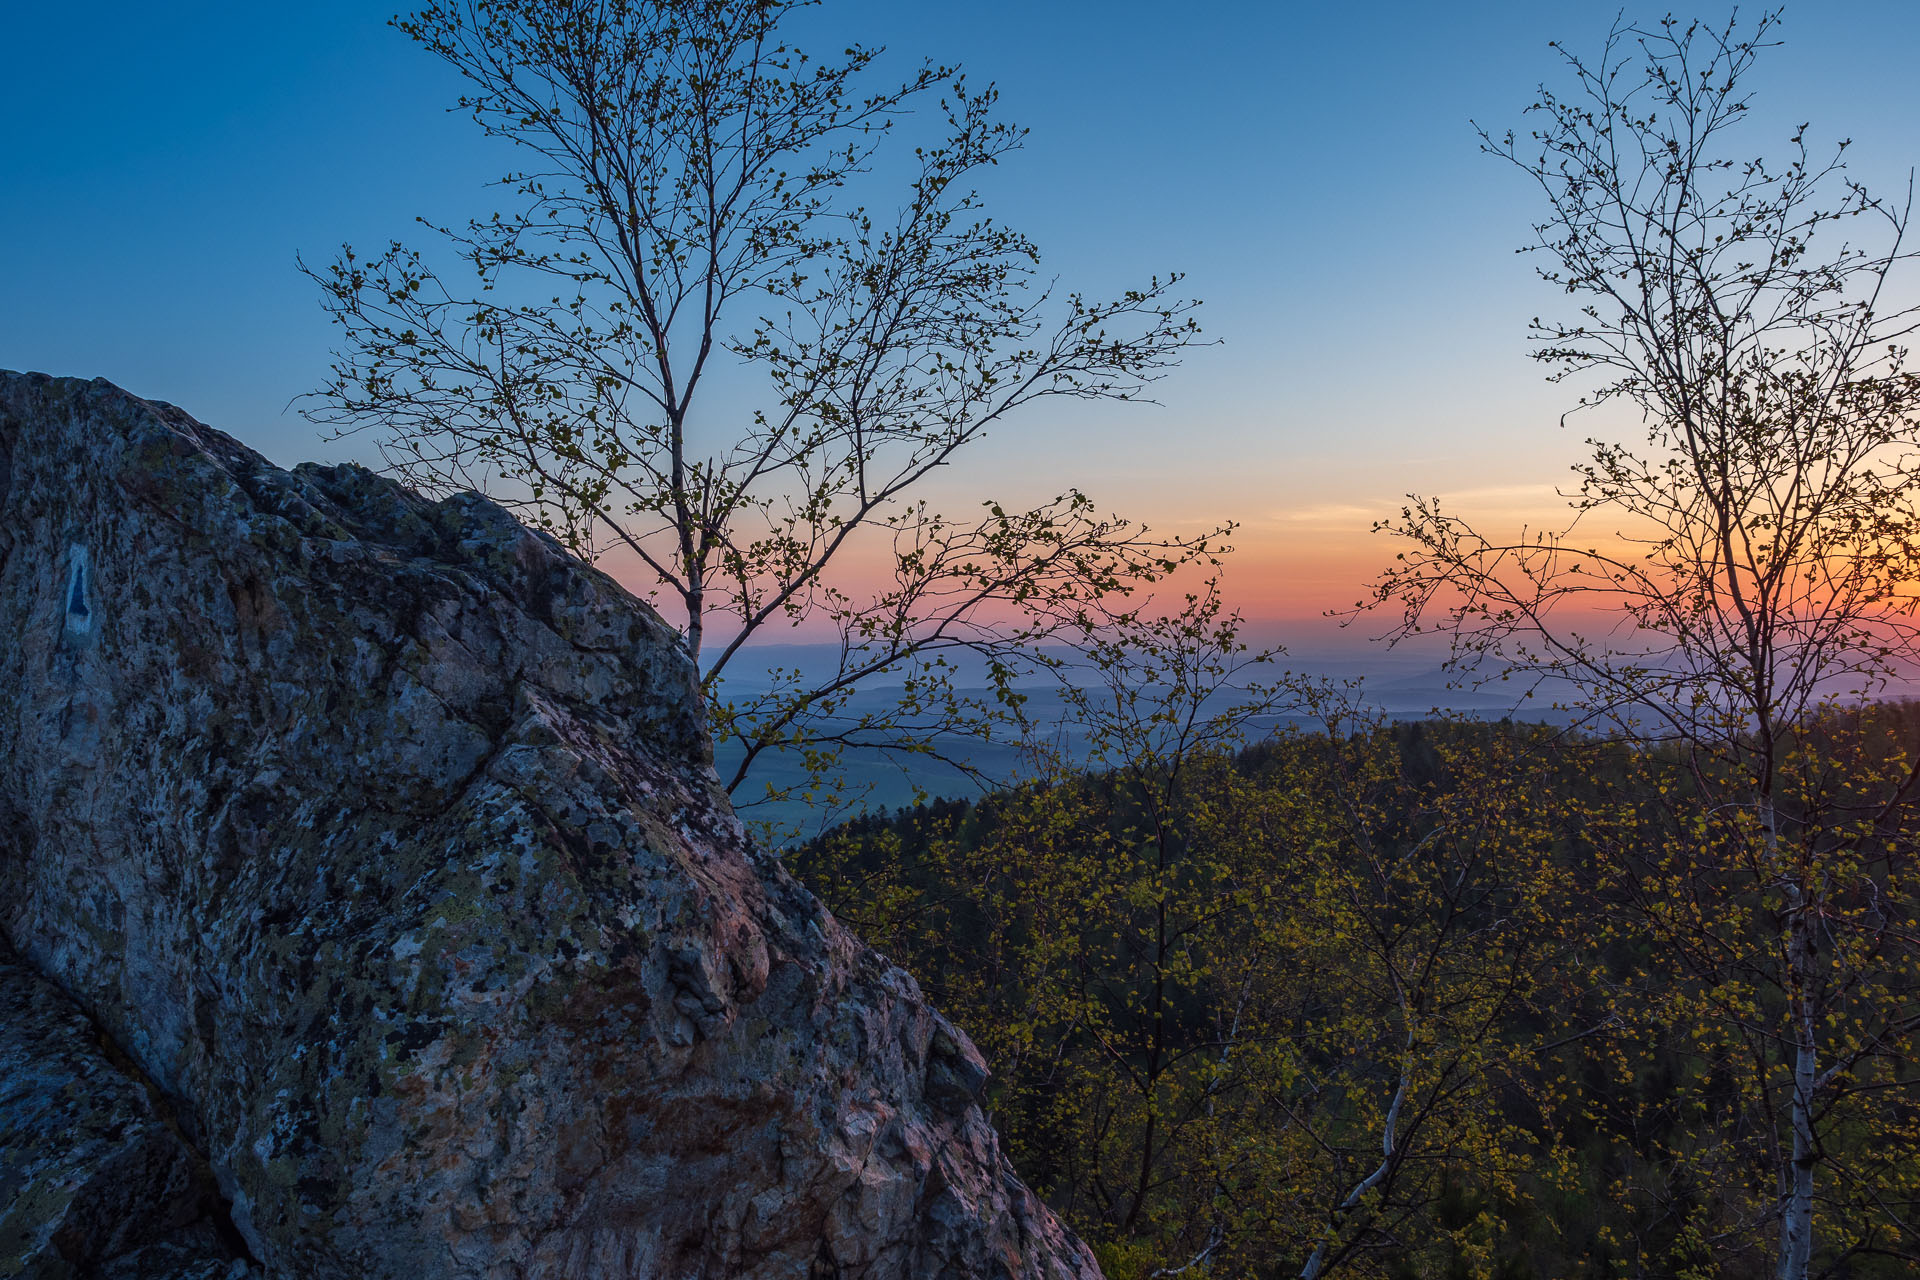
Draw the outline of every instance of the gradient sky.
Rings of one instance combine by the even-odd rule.
[[[943,477],[935,498],[955,509],[985,495],[1019,503],[1077,483],[1107,506],[1183,531],[1231,517],[1244,525],[1229,583],[1245,611],[1293,635],[1324,608],[1345,604],[1392,549],[1365,531],[1409,490],[1449,494],[1461,509],[1513,522],[1544,509],[1579,440],[1556,425],[1571,393],[1545,384],[1525,355],[1525,321],[1558,302],[1515,254],[1534,208],[1519,176],[1477,153],[1469,120],[1517,125],[1534,83],[1555,71],[1549,39],[1591,50],[1618,9],[1599,3],[1164,4],[1163,0],[832,0],[808,20],[823,38],[887,45],[898,66],[932,56],[999,83],[1006,116],[1032,127],[1031,141],[990,189],[995,215],[1033,235],[1067,285],[1103,294],[1170,267],[1185,271],[1217,347],[1197,352],[1158,392],[1163,405],[1044,409]],[[452,221],[493,207],[479,185],[509,163],[445,106],[459,90],[450,73],[384,25],[390,5],[331,0],[313,5],[166,4],[16,5],[6,18],[14,58],[0,87],[5,163],[0,214],[0,366],[109,378],[142,395],[173,401],[283,462],[366,454],[322,439],[287,403],[323,379],[331,335],[294,255],[325,262],[344,240],[368,247],[411,234],[416,213]],[[1889,189],[1920,159],[1920,13],[1913,0],[1804,0],[1788,7],[1785,40],[1754,76],[1760,111],[1749,138],[1767,150],[1804,118],[1816,139],[1854,138],[1854,173]],[[1627,4],[1628,16],[1655,19],[1664,8]]]

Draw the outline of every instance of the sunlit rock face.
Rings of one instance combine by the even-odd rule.
[[[749,843],[714,782],[695,677],[670,628],[609,580],[477,496],[432,503],[355,467],[277,469],[221,433],[106,384],[0,374],[0,893],[0,927],[24,968],[57,985],[94,1027],[115,1071],[168,1116],[158,1191],[128,1192],[127,1214],[158,1194],[213,1266],[291,1277],[1095,1277],[1092,1259],[1014,1177],[976,1103],[985,1070],[972,1044],[924,1004],[913,981],[840,929],[811,896]],[[11,1068],[0,1086],[1,1171],[17,1204],[34,1191],[26,1098]],[[0,1266],[51,1276],[78,1273],[23,1213],[0,1221],[18,1247]],[[208,1170],[215,1204],[188,1183]]]

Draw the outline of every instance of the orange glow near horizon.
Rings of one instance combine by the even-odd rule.
[[[1400,542],[1389,534],[1372,530],[1375,521],[1398,514],[1401,501],[1355,500],[1279,506],[1264,517],[1245,521],[1234,533],[1218,574],[1226,602],[1246,619],[1251,635],[1308,633],[1321,636],[1345,635],[1344,644],[1387,629],[1389,610],[1373,615],[1378,623],[1342,633],[1329,614],[1345,615],[1371,596],[1371,586],[1393,561]],[[1447,506],[1492,535],[1517,535],[1522,528],[1563,527],[1569,510],[1550,484],[1494,486],[1462,493]],[[844,549],[828,579],[855,599],[870,599],[890,586],[892,561],[878,537]],[[794,626],[777,619],[756,636],[756,643],[812,643],[833,638],[829,624],[810,620]],[[653,585],[650,575],[629,552],[604,555],[599,566],[643,599]],[[1173,604],[1202,580],[1197,570],[1189,570],[1152,588],[1159,599]],[[1154,522],[1156,530],[1192,536],[1205,528],[1198,520]],[[654,602],[668,621],[680,626],[676,600],[666,596]],[[727,630],[716,618],[708,625],[718,633]]]

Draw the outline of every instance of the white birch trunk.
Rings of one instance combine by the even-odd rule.
[[[1812,1119],[1817,1070],[1817,1050],[1811,1004],[1810,937],[1809,905],[1804,887],[1788,877],[1785,881],[1789,904],[1785,984],[1788,998],[1788,1041],[1792,1047],[1793,1085],[1789,1099],[1789,1118],[1791,1133],[1790,1166],[1780,1174],[1781,1213],[1777,1271],[1777,1280],[1808,1280],[1812,1250],[1812,1214],[1815,1155]],[[1770,796],[1761,800],[1760,809],[1771,866],[1778,866],[1779,843],[1776,812]]]
[[[1808,926],[1803,892],[1796,885],[1790,889],[1792,906],[1788,950],[1790,1009],[1794,1075],[1790,1098],[1791,1164],[1782,1180],[1783,1199],[1777,1274],[1779,1280],[1805,1280],[1809,1274],[1812,1245],[1812,1213],[1815,1154],[1812,1117],[1816,1085],[1817,1055],[1808,992]]]

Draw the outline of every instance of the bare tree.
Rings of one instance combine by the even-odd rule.
[[[1385,527],[1407,541],[1400,563],[1375,586],[1375,602],[1403,610],[1398,634],[1436,628],[1452,637],[1456,658],[1568,682],[1588,712],[1640,735],[1677,742],[1701,795],[1720,794],[1748,815],[1753,892],[1738,899],[1755,929],[1777,931],[1767,991],[1764,1071],[1778,1071],[1785,1084],[1759,1091],[1779,1104],[1769,1116],[1787,1135],[1773,1150],[1777,1190],[1763,1218],[1777,1224],[1778,1274],[1803,1277],[1812,1257],[1821,1122],[1858,1060],[1854,1048],[1836,1047],[1844,1001],[1861,995],[1842,968],[1853,953],[1822,932],[1877,927],[1844,904],[1856,889],[1869,898],[1862,847],[1880,838],[1878,820],[1862,822],[1858,803],[1884,818],[1914,795],[1916,771],[1897,778],[1867,801],[1855,796],[1846,821],[1813,821],[1795,756],[1824,703],[1840,695],[1871,696],[1920,659],[1920,380],[1906,368],[1916,310],[1890,302],[1912,254],[1903,247],[1911,202],[1884,203],[1847,177],[1843,143],[1826,159],[1815,158],[1800,126],[1782,166],[1728,151],[1731,132],[1750,114],[1744,83],[1779,16],[1713,27],[1667,20],[1651,28],[1616,24],[1596,62],[1563,51],[1571,89],[1541,89],[1526,139],[1482,133],[1483,145],[1531,178],[1547,206],[1533,248],[1548,264],[1539,274],[1580,303],[1570,320],[1535,320],[1536,354],[1559,378],[1595,378],[1581,408],[1615,404],[1640,411],[1644,445],[1592,438],[1566,530],[1492,539],[1428,499],[1416,499]],[[1912,1028],[1883,1026],[1868,1037],[1884,1052]]]
[[[347,430],[378,429],[389,462],[414,484],[446,490],[502,479],[527,516],[588,555],[616,550],[645,575],[699,663],[720,741],[737,749],[728,785],[738,794],[766,752],[800,752],[817,786],[849,746],[928,753],[949,733],[974,732],[1007,702],[1013,660],[1094,598],[1156,579],[1209,543],[1156,538],[1071,490],[1032,511],[985,503],[980,519],[945,518],[918,497],[925,480],[984,434],[1040,399],[1135,399],[1197,338],[1193,305],[1173,295],[1178,277],[1152,280],[1108,303],[1064,294],[1036,275],[1036,246],[985,215],[973,181],[1020,145],[1024,132],[994,118],[995,90],[970,88],[957,69],[925,64],[902,83],[868,87],[880,51],[855,45],[823,63],[789,45],[781,29],[809,0],[443,0],[395,22],[469,81],[459,105],[485,133],[523,148],[533,164],[503,179],[515,208],[437,233],[462,262],[456,277],[398,242],[369,260],[348,250],[314,277],[345,336],[312,416]],[[754,641],[803,620],[830,621],[841,643],[832,671],[779,670],[753,692],[728,692]],[[904,160],[904,202],[890,214],[857,202],[895,155]],[[983,659],[1002,697],[962,697],[951,660],[962,652]],[[860,711],[851,695],[885,672],[905,681],[898,708]],[[902,127],[936,104],[944,130],[906,154]],[[858,588],[842,570],[851,555],[885,560],[879,589]],[[709,387],[762,386],[758,408],[729,411]]]

